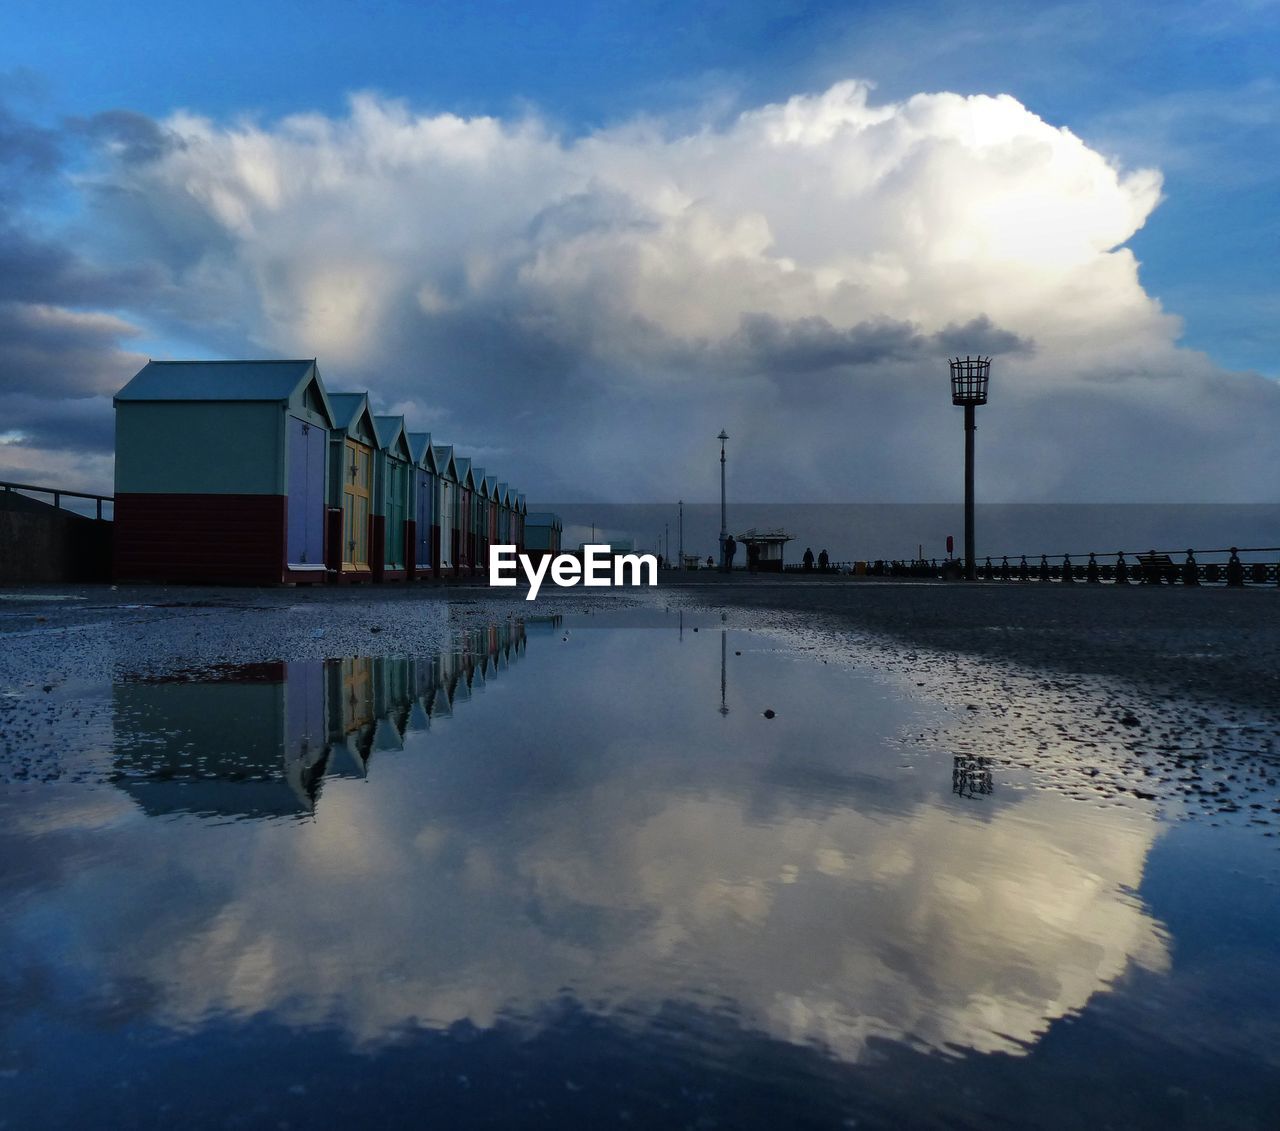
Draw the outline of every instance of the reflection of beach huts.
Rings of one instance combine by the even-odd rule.
[[[380,443],[367,395],[363,393],[334,393],[330,398],[335,420],[330,439],[330,532],[328,566],[339,580],[367,580],[372,576],[370,546],[375,484],[375,459]]]
[[[333,415],[314,360],[149,362],[116,396],[115,539],[115,574],[118,580],[263,584],[324,581],[326,448]]]
[[[403,750],[407,734],[427,729],[432,719],[449,717],[456,706],[467,702],[524,650],[525,628],[521,621],[465,631],[454,649],[427,659],[354,657],[338,660],[227,666],[164,679],[124,681],[113,686],[116,784],[153,815],[180,812],[226,817],[268,817],[313,812],[323,777],[366,777],[374,754]],[[560,624],[559,617],[536,622],[539,629]]]
[[[325,739],[324,686],[319,664],[268,663],[201,672],[197,678],[123,682],[113,686],[116,784],[153,815],[184,812],[216,816],[270,817],[312,812],[329,756]]]
[[[402,416],[376,416],[374,420],[381,443],[376,458],[376,493],[373,522],[371,567],[375,581],[403,580],[407,575],[406,546],[412,535],[407,526],[411,521],[408,510],[413,459]]]

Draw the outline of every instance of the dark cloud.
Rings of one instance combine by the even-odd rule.
[[[108,315],[72,311],[52,305],[7,302],[0,304],[0,374],[4,375],[2,390],[5,394],[24,393],[47,399],[114,393],[146,360],[120,348],[120,341],[136,332],[128,323]]]
[[[1033,342],[996,326],[984,314],[963,325],[954,324],[928,335],[915,323],[886,318],[866,321],[841,330],[825,318],[816,316],[787,321],[762,312],[743,315],[739,329],[724,345],[733,362],[752,371],[778,376],[810,374],[849,367],[940,358],[950,353],[1025,353],[1033,351]]]
[[[44,399],[28,395],[0,395],[0,431],[7,435],[6,447],[102,454],[110,454],[114,448],[114,413],[109,395],[63,400]],[[126,376],[132,376],[132,368]]]
[[[184,146],[182,139],[147,116],[129,110],[117,109],[99,113],[88,118],[73,118],[68,121],[68,130],[87,139],[93,144],[107,148],[116,160],[128,164],[155,160],[173,150]]]
[[[30,176],[45,177],[57,170],[63,161],[63,151],[60,135],[55,131],[21,120],[0,103],[0,200],[19,191],[22,179]]]

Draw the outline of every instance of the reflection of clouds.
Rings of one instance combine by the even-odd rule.
[[[637,778],[621,776],[514,817],[498,839],[465,814],[421,815],[422,801],[412,790],[377,792],[358,780],[333,785],[326,821],[307,825],[266,823],[201,830],[195,823],[173,824],[167,853],[139,841],[128,867],[84,879],[185,895],[175,904],[153,894],[156,915],[139,923],[132,898],[102,899],[64,958],[111,981],[146,978],[158,991],[149,1007],[171,1026],[188,1027],[217,1012],[246,1016],[269,1010],[290,1024],[340,1023],[361,1043],[387,1039],[411,1022],[442,1027],[464,1018],[483,1028],[502,1014],[531,1016],[566,992],[594,1008],[644,1017],[671,1000],[734,1004],[744,1024],[789,1040],[821,1042],[843,1058],[856,1060],[873,1034],[944,1048],[1016,1051],[1116,979],[1131,962],[1160,971],[1168,964],[1163,932],[1133,897],[1156,828],[1148,818],[1119,810],[1089,812],[1051,795],[1036,795],[981,816],[920,804],[902,814],[788,808],[764,820],[737,798],[708,792],[653,792]],[[235,836],[239,868],[200,837]]]

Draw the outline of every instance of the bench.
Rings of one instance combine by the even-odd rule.
[[[1169,554],[1159,554],[1150,552],[1145,554],[1137,554],[1136,558],[1141,575],[1142,583],[1147,584],[1159,584],[1164,581],[1174,585],[1178,577],[1179,571]]]

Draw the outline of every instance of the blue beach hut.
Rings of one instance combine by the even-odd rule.
[[[410,508],[414,523],[414,534],[409,547],[408,575],[410,579],[431,576],[434,561],[433,534],[436,488],[436,476],[430,433],[412,432],[407,434],[412,460]]]
[[[372,573],[376,581],[404,580],[407,575],[407,545],[412,536],[407,530],[410,517],[408,508],[413,460],[410,446],[405,432],[403,416],[374,416],[381,444],[378,451],[374,513]]]

